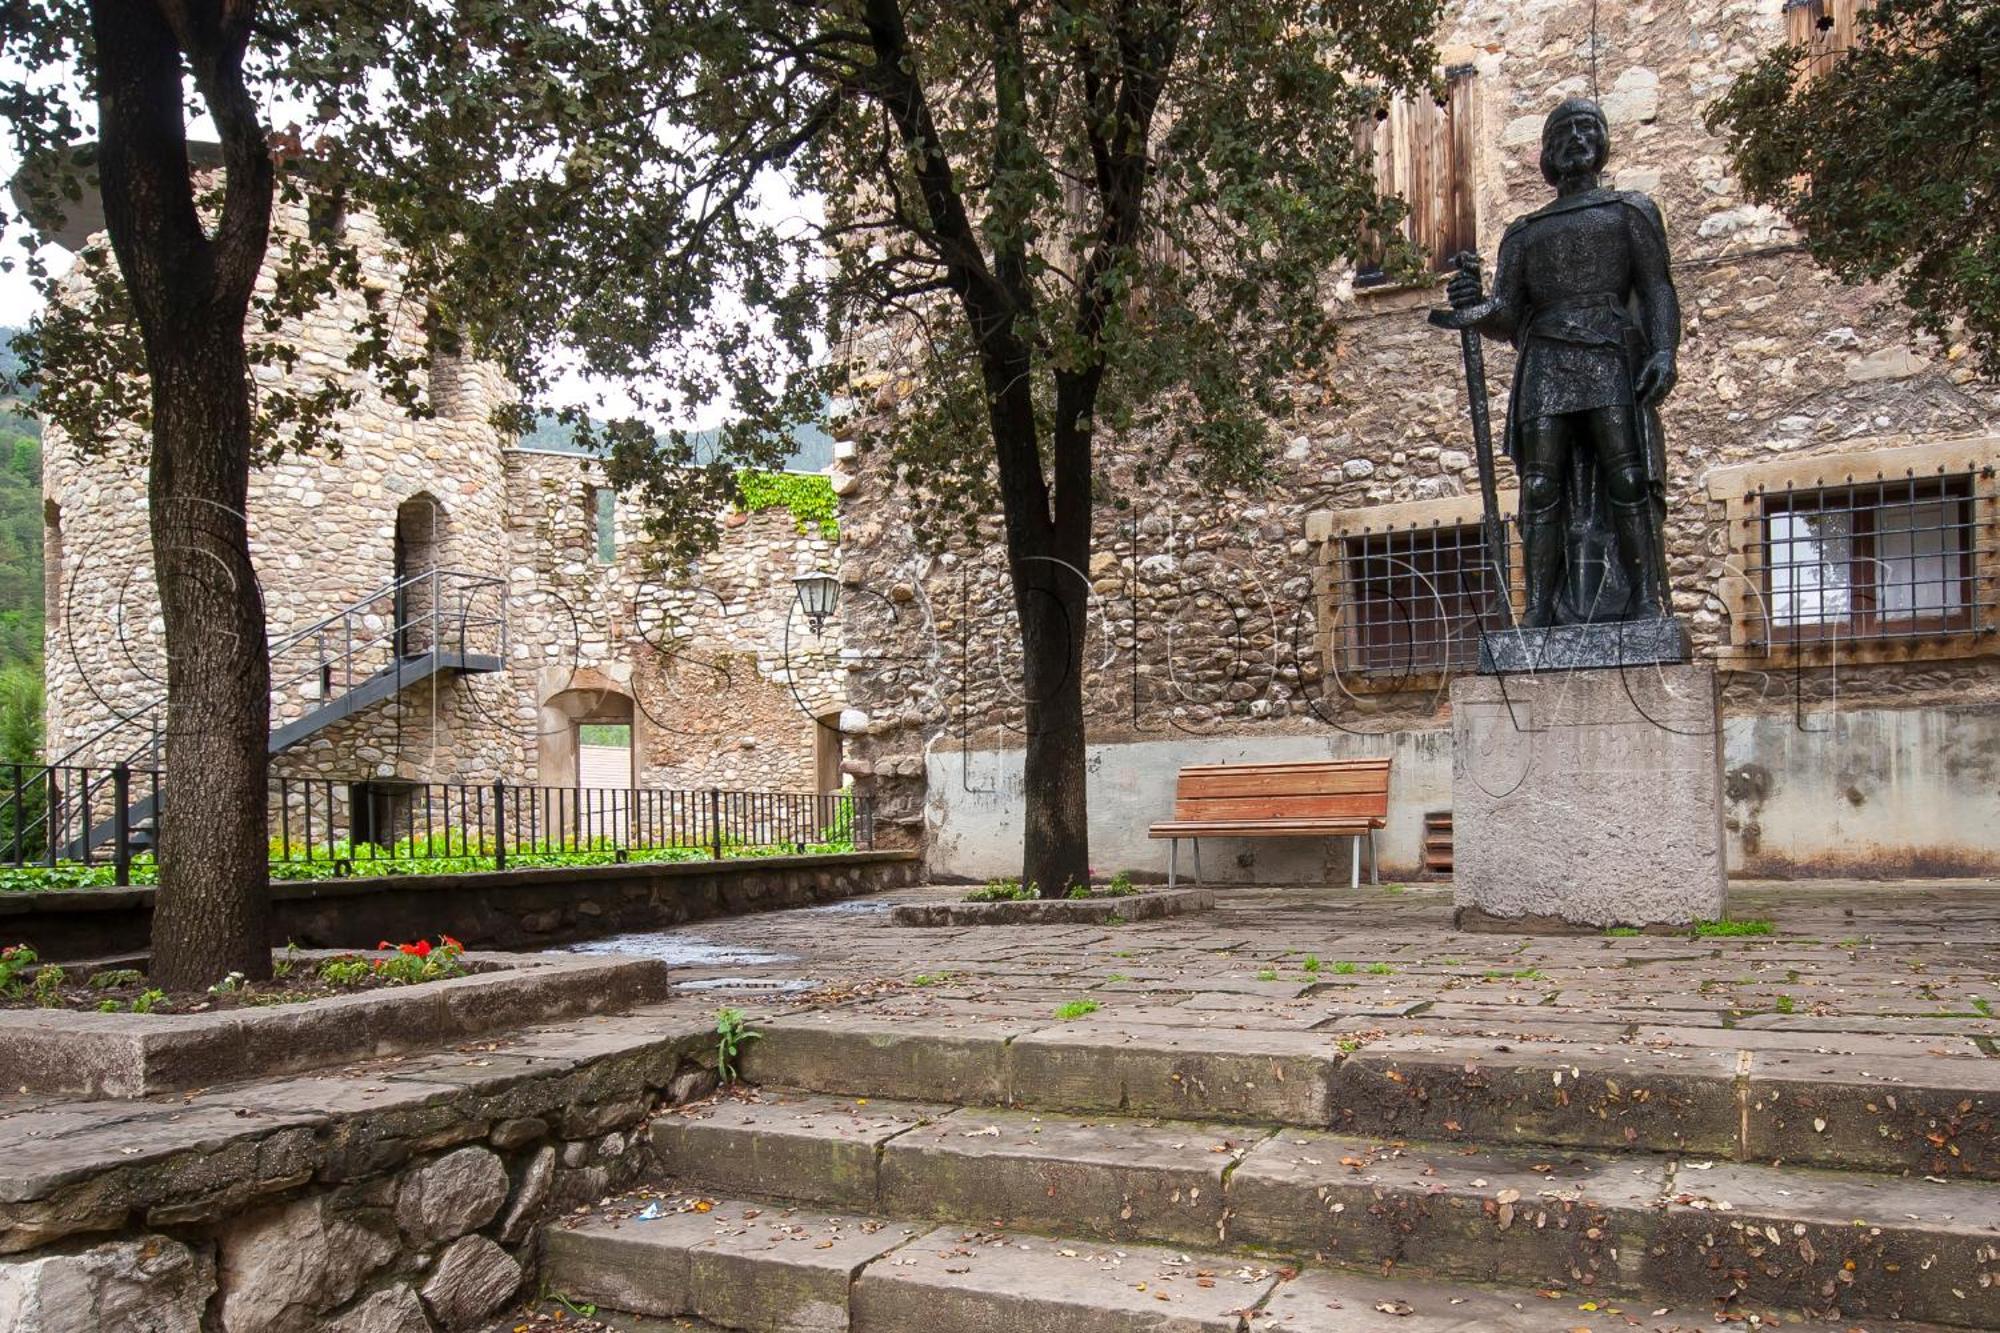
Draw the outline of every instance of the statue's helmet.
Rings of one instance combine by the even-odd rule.
[[[1565,99],[1552,110],[1544,122],[1541,141],[1540,169],[1545,180],[1553,186],[1557,181],[1557,175],[1553,168],[1550,149],[1558,132],[1579,117],[1594,121],[1604,148],[1592,170],[1601,170],[1609,156],[1610,139],[1608,121],[1598,102],[1582,97],[1570,97]]]

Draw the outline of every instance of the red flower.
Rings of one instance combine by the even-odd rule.
[[[401,953],[422,959],[427,958],[431,951],[431,946],[427,940],[421,939],[415,942],[398,946]]]
[[[460,941],[447,934],[441,934],[439,938],[443,945],[452,950],[456,951],[463,952],[464,947]]]
[[[391,942],[386,940],[379,941],[377,948],[380,949],[387,949],[395,947]]]

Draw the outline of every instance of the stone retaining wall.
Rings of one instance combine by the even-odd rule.
[[[535,1280],[537,1223],[635,1184],[650,1161],[650,1116],[714,1088],[707,1024],[661,1013],[543,1029],[508,1039],[492,1051],[421,1056],[343,1076],[248,1084],[164,1103],[75,1103],[0,1117],[0,1255],[0,1322],[11,1333],[428,1333],[480,1327]]]
[[[914,852],[884,851],[817,856],[513,870],[449,875],[397,876],[272,884],[273,947],[371,948],[384,938],[398,941],[449,933],[475,949],[530,949],[633,931],[656,930],[711,917],[805,906],[918,883],[924,866]],[[136,888],[0,896],[0,940],[32,943],[44,958],[56,962],[140,953],[148,947],[154,889]]]

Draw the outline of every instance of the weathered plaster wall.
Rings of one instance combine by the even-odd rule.
[[[1435,680],[1392,689],[1329,678],[1313,576],[1325,553],[1308,536],[1307,515],[1466,494],[1476,489],[1456,340],[1424,324],[1437,290],[1342,291],[1344,346],[1327,382],[1300,387],[1315,407],[1277,425],[1277,450],[1267,486],[1205,497],[1178,473],[1143,489],[1132,483],[1126,440],[1102,451],[1100,503],[1089,572],[1095,599],[1085,654],[1090,735],[1106,770],[1138,769],[1148,798],[1095,821],[1095,836],[1142,866],[1132,827],[1165,816],[1169,754],[1229,744],[1249,760],[1304,745],[1403,755],[1410,733],[1437,734],[1449,707]],[[1599,7],[1602,88],[1613,131],[1612,183],[1652,194],[1665,213],[1686,320],[1679,388],[1667,407],[1669,547],[1676,607],[1709,657],[1729,643],[1721,590],[1729,568],[1727,538],[1703,480],[1716,467],[1971,435],[1984,455],[2000,462],[2000,391],[1975,382],[1959,348],[1912,339],[1883,291],[1841,287],[1815,268],[1772,213],[1744,201],[1701,114],[1737,73],[1783,37],[1781,0],[1695,0]],[[1013,615],[998,539],[928,552],[915,545],[882,456],[868,447],[908,386],[903,332],[885,328],[856,345],[852,413],[838,457],[846,532],[847,642],[859,646],[849,688],[858,731],[850,767],[878,791],[882,836],[922,842],[929,813],[950,866],[979,800],[937,785],[968,746],[976,756],[1019,746]],[[1480,249],[1491,257],[1506,223],[1549,197],[1536,165],[1541,119],[1560,96],[1587,91],[1588,0],[1465,0],[1440,34],[1447,62],[1474,63]],[[1957,661],[1738,676],[1725,696],[1731,720],[1790,716],[1795,696],[1852,709],[2000,706],[1990,635]],[[1768,871],[1825,864],[1844,825],[1793,813],[1816,800],[1802,785],[1782,834],[1766,819],[1762,855],[1738,866]],[[1884,829],[1921,810],[1954,809],[1973,793],[1912,780],[1878,806]],[[1868,756],[1787,745],[1769,753],[1787,763],[1865,767]],[[1504,403],[1513,357],[1498,347],[1487,358],[1494,404]],[[964,862],[982,873],[1018,868],[1012,853]],[[1915,819],[1896,843],[1917,859],[1924,821]],[[2000,848],[1983,844],[1970,863],[2000,871]],[[1384,862],[1409,854],[1399,832]],[[1398,808],[1393,821],[1405,827],[1422,812]]]

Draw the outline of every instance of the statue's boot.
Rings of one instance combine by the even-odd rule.
[[[1525,605],[1520,624],[1525,628],[1541,628],[1553,625],[1562,563],[1561,526],[1558,514],[1545,517],[1530,516],[1523,525]]]
[[[1611,507],[1620,561],[1628,587],[1635,591],[1635,605],[1629,609],[1628,618],[1666,615],[1668,610],[1664,591],[1651,554],[1655,547],[1652,531],[1654,517],[1650,501],[1642,500],[1635,503],[1612,502]]]

